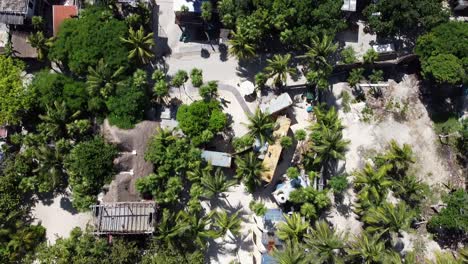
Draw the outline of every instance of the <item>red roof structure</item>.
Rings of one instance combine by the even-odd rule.
[[[58,32],[60,26],[64,20],[78,15],[78,7],[73,5],[69,6],[57,5],[53,5],[53,35],[56,36]]]

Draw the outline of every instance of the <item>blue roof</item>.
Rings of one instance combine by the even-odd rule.
[[[261,263],[264,264],[276,264],[278,263],[275,258],[274,258],[270,255],[266,254],[262,254],[262,258]]]

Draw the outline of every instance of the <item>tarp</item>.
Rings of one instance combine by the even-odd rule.
[[[249,81],[245,81],[241,83],[239,87],[239,91],[241,94],[241,95],[245,96],[253,94],[255,90],[255,87],[253,83]]]

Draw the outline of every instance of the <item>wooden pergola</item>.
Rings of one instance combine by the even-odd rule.
[[[120,235],[143,234],[152,234],[154,230],[156,207],[156,202],[119,202],[117,203],[105,203],[91,206],[93,213],[93,223],[94,221],[93,232],[96,235]]]

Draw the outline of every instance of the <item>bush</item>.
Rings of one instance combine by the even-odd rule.
[[[256,87],[262,88],[265,87],[267,80],[268,82],[268,77],[265,73],[261,72],[260,72],[255,75],[255,83]]]
[[[381,70],[375,70],[375,68],[370,76],[369,74],[369,81],[372,83],[377,83],[381,81],[383,81],[383,71]]]
[[[372,64],[378,59],[379,55],[373,48],[371,48],[366,51],[367,52],[363,55],[363,59],[364,63],[371,64]]]
[[[280,143],[283,148],[288,148],[292,146],[293,144],[292,138],[288,136],[283,136],[282,138],[281,136]]]
[[[248,148],[252,147],[252,146],[254,142],[254,138],[251,136],[247,134],[239,138],[234,138],[232,143],[234,148],[236,152],[240,152]]]
[[[353,87],[357,85],[360,81],[364,79],[363,72],[364,74],[364,69],[362,68],[355,68],[357,69],[352,69],[349,75],[348,80],[347,80],[350,86]]]
[[[348,113],[351,111],[350,102],[351,104],[351,98],[350,94],[346,91],[342,91],[341,93],[342,103],[343,112]]]
[[[258,216],[264,216],[266,214],[267,210],[266,206],[261,202],[259,202],[251,201],[249,204],[249,208]]]
[[[307,136],[307,134],[305,130],[301,129],[300,129],[296,131],[294,137],[295,135],[295,139],[299,141],[305,140]]]
[[[451,54],[440,54],[431,57],[422,63],[422,70],[423,76],[427,79],[432,78],[438,83],[443,83],[455,85],[455,84],[460,83],[464,80],[466,75],[463,66],[462,61],[455,56]]]
[[[355,50],[351,47],[350,46],[345,48],[341,51],[341,57],[342,63],[347,64],[352,64],[358,61],[357,60],[357,59]]]
[[[346,190],[349,184],[347,179],[347,175],[338,175],[340,176],[335,176],[330,179],[329,184],[332,189],[333,189],[334,193],[339,194]]]
[[[300,175],[300,174],[299,170],[295,167],[292,167],[288,168],[286,173],[289,178],[292,179],[297,179]]]
[[[195,68],[191,70],[190,75],[193,87],[200,87],[203,83],[203,73],[201,69],[199,69]]]

